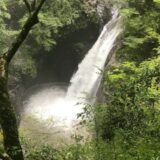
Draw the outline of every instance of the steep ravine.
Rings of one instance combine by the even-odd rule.
[[[98,24],[91,21],[86,21],[85,28],[79,29],[69,33],[67,27],[66,29],[67,35],[66,33],[65,37],[58,38],[56,47],[53,47],[53,49],[46,53],[40,52],[34,59],[37,69],[37,73],[36,77],[32,77],[29,75],[21,73],[15,66],[14,68],[14,63],[16,63],[16,57],[11,67],[12,69],[10,73],[9,83],[8,84],[10,91],[11,96],[14,106],[16,106],[17,113],[20,112],[22,104],[20,103],[25,95],[26,90],[32,86],[39,84],[48,83],[69,83],[70,78],[77,69],[78,65],[84,56],[91,47],[97,38],[102,28],[103,23],[109,20],[110,16],[110,12],[103,2],[99,3],[98,1],[92,1],[92,3],[88,2],[88,3],[93,10],[97,11],[97,15],[99,15],[99,20]],[[63,31],[65,34],[65,27]],[[82,17],[82,21],[85,19]],[[19,57],[22,58],[24,57]]]
[[[78,69],[78,65],[84,57],[87,52],[92,46],[96,40],[98,36],[101,31],[103,23],[109,20],[110,14],[109,10],[108,10],[101,4],[100,8],[96,8],[98,15],[99,13],[100,19],[99,24],[93,23],[87,23],[86,27],[67,34],[66,36],[61,38],[57,40],[57,45],[50,52],[46,53],[40,53],[36,60],[35,58],[38,70],[37,74],[35,78],[25,75],[20,75],[16,77],[11,75],[9,86],[13,102],[16,107],[17,112],[19,116],[19,123],[21,120],[21,113],[25,110],[21,106],[25,106],[23,100],[27,100],[27,96],[33,95],[38,92],[44,97],[50,97],[49,101],[53,101],[59,93],[61,97],[65,92],[66,88],[69,84],[69,80],[70,80],[74,72]],[[48,141],[55,142],[57,138],[61,141],[67,140],[72,132],[71,130],[69,132],[65,130],[61,131],[61,129],[56,127],[52,128],[52,130],[46,130],[44,134],[43,129],[44,126],[33,117],[24,116],[21,125],[21,130],[22,134],[26,135],[33,139],[36,139],[36,135],[40,134],[42,138],[47,139],[48,135],[52,135]],[[47,124],[49,128],[54,125],[54,120],[50,119]],[[47,102],[40,98],[40,103],[46,105]],[[43,88],[47,88],[47,95],[44,89],[43,93]],[[102,13],[104,13],[105,17],[102,17]],[[58,87],[56,92],[52,90],[56,90],[56,87]],[[82,133],[86,130],[81,131]],[[52,114],[57,114],[56,112]]]
[[[32,92],[29,93],[25,98],[23,102],[24,110],[22,114],[21,129],[26,129],[28,133],[35,140],[34,134],[42,134],[42,136],[46,136],[42,130],[42,128],[46,128],[47,133],[50,134],[49,142],[55,143],[54,142],[55,137],[65,142],[69,142],[72,138],[70,136],[76,132],[78,126],[78,131],[81,130],[78,134],[87,136],[85,129],[79,128],[79,120],[77,120],[77,114],[83,113],[83,109],[88,103],[93,105],[94,101],[94,97],[95,97],[101,81],[102,76],[99,72],[104,69],[106,60],[107,60],[114,46],[116,40],[121,31],[121,19],[118,13],[118,9],[113,7],[112,12],[112,17],[110,21],[104,26],[102,31],[95,43],[87,53],[81,62],[79,63],[78,68],[74,75],[70,79],[70,86],[63,85],[59,83],[37,85],[36,87],[32,88]]]

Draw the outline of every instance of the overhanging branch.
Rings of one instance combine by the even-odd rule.
[[[31,9],[33,12],[36,8],[37,0],[33,0],[31,5]]]
[[[7,53],[4,54],[4,56],[7,62],[8,65],[12,59],[21,45],[24,41],[29,33],[29,32],[33,26],[39,22],[38,20],[38,16],[39,12],[41,9],[43,5],[46,0],[41,0],[39,4],[36,8],[35,10],[30,16],[25,23],[21,31],[16,39],[12,44],[10,48],[8,49]],[[27,2],[29,1],[25,0],[23,1]]]
[[[43,5],[46,0],[41,0],[41,1],[37,7],[34,12],[35,15],[39,15],[38,14],[41,9]]]
[[[28,10],[29,14],[31,14],[31,7],[28,1],[27,0],[23,0]]]

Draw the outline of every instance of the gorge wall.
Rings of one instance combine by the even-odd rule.
[[[82,15],[72,24],[59,29],[59,31],[64,36],[56,37],[56,44],[49,51],[45,51],[43,48],[36,50],[34,45],[31,41],[31,37],[30,36],[24,45],[29,44],[31,49],[28,50],[31,52],[33,51],[31,59],[32,59],[30,64],[34,66],[29,66],[26,73],[22,72],[20,68],[21,67],[25,69],[26,66],[20,65],[17,68],[17,64],[19,64],[19,58],[23,62],[26,57],[22,55],[15,57],[11,65],[10,70],[9,87],[12,100],[18,112],[20,111],[19,107],[22,106],[21,103],[26,90],[32,86],[39,84],[48,83],[69,83],[70,78],[77,69],[78,65],[84,56],[91,47],[97,38],[102,28],[103,24],[109,20],[111,16],[110,11],[110,5],[106,5],[104,1],[100,0],[96,0],[92,1],[89,0],[84,2],[85,12],[82,12]],[[35,69],[37,73],[32,77],[28,72],[34,72]]]

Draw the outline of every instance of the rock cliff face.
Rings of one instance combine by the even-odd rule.
[[[17,106],[21,106],[21,99],[23,94],[25,90],[31,86],[38,84],[45,83],[64,82],[68,83],[72,75],[77,69],[79,63],[96,40],[99,34],[102,27],[110,18],[110,6],[105,1],[101,0],[84,0],[85,16],[80,17],[80,23],[84,23],[84,27],[80,29],[72,31],[72,29],[62,28],[64,33],[66,29],[66,35],[57,40],[57,45],[50,52],[46,53],[40,53],[37,60],[35,59],[37,66],[37,75],[34,79],[29,75],[22,75],[17,71],[12,70],[10,76],[9,85],[10,91],[13,101]],[[89,20],[93,18],[95,20]]]
[[[34,82],[37,83],[49,83],[54,81],[55,82],[69,82],[70,79],[73,74],[77,69],[78,65],[88,51],[92,46],[96,40],[104,24],[109,20],[111,16],[110,11],[110,6],[106,5],[109,4],[102,0],[84,0],[85,13],[89,16],[85,18],[91,19],[89,18],[94,18],[93,15],[94,17],[99,19],[95,20],[90,20],[85,22],[85,27],[81,29],[69,33],[67,36],[63,37],[57,41],[57,45],[51,54],[47,54],[46,56],[42,55],[41,59],[41,63],[39,66],[38,75]],[[84,19],[79,20],[84,22]]]
[[[83,3],[85,3],[86,7],[90,8],[90,12],[94,12],[97,13],[100,18],[102,23],[103,23],[107,22],[110,18],[111,17],[110,10],[111,6],[112,6],[110,2],[108,1],[110,0],[87,0]]]

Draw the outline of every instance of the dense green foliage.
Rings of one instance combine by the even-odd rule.
[[[87,27],[90,23],[98,24],[98,18],[95,12],[92,8],[86,7],[85,1],[81,0],[63,0],[61,1],[57,0],[47,1],[39,15],[39,25],[36,25],[33,29],[25,42],[25,44],[19,49],[18,53],[15,57],[13,63],[12,61],[11,74],[13,69],[18,75],[17,76],[23,75],[27,76],[35,77],[39,66],[38,58],[40,60],[41,56],[44,56],[44,54],[50,54],[54,52],[53,49],[56,47],[57,41],[62,40],[70,34]],[[0,47],[1,53],[4,53],[8,47],[13,41],[18,34],[28,15],[27,9],[23,1],[18,1],[2,0],[0,3],[0,37]]]
[[[160,55],[159,57],[160,49],[160,5],[159,1],[147,1],[129,0],[127,8],[123,8],[121,12],[124,18],[125,27],[121,46],[117,53],[117,58],[120,64],[110,67],[105,73],[103,87],[104,85],[105,103],[102,105],[98,106],[97,112],[98,130],[98,136],[103,139],[110,148],[108,148],[108,159],[129,160],[137,159],[144,160],[159,159],[160,155],[159,135],[160,131],[160,115],[159,111],[160,107]]]
[[[4,0],[0,2],[0,9],[1,31],[0,44],[2,44],[0,47],[1,52],[0,53],[1,57],[0,68],[1,87],[0,104],[0,119],[1,127],[3,131],[3,140],[5,152],[9,155],[12,159],[17,160],[23,159],[23,155],[21,147],[19,140],[16,117],[15,115],[9,98],[7,82],[8,82],[8,70],[10,62],[19,48],[19,52],[16,55],[14,60],[10,66],[10,77],[13,73],[13,79],[18,79],[19,75],[23,77],[24,75],[33,77],[36,75],[37,67],[37,59],[43,52],[43,54],[52,50],[51,49],[55,47],[58,40],[63,38],[67,35],[78,30],[86,27],[90,23],[97,23],[97,21],[95,13],[89,13],[84,7],[83,1],[69,1],[64,0],[60,1],[56,0],[46,3],[43,10],[39,15],[39,13],[45,1],[46,0],[42,0],[38,3],[34,0],[31,7],[30,3],[31,1],[16,1]],[[26,39],[25,44],[22,47],[22,42]],[[28,37],[28,33],[31,29],[33,30]],[[3,156],[1,150],[0,155],[0,160]],[[34,26],[39,22],[40,26]],[[25,6],[26,2],[28,5]],[[27,8],[29,11],[28,13]]]
[[[158,58],[143,62],[137,68],[133,62],[126,62],[121,65],[117,68],[109,72],[105,75],[106,105],[102,106],[102,110],[104,115],[103,117],[101,127],[100,125],[97,127],[103,128],[101,133],[102,138],[108,140],[109,143],[113,141],[117,144],[119,140],[122,142],[115,147],[118,149],[117,157],[120,157],[117,159],[123,159],[127,156],[127,159],[137,159],[135,158],[144,159],[150,159],[154,157],[158,157],[160,148],[159,143],[159,134],[160,116],[159,109],[160,105],[159,100],[160,88],[159,84],[160,64],[160,59]]]
[[[159,51],[160,40],[159,29],[160,17],[159,13],[160,9],[160,5],[158,1],[137,1],[131,1],[133,0],[129,1],[129,8],[126,8],[122,10],[122,14],[124,15],[124,19],[126,30],[125,28],[123,43],[122,48],[119,50],[121,58],[122,57],[127,59],[125,60],[129,60],[137,62],[137,63],[154,56],[159,55],[160,49]]]
[[[160,0],[127,0],[118,2],[124,5],[121,10],[124,26],[124,31],[121,36],[120,46],[116,53],[117,64],[106,69],[103,79],[104,103],[93,106],[87,106],[84,115],[82,114],[83,119],[82,124],[87,124],[93,132],[93,139],[84,142],[82,137],[75,136],[75,144],[66,146],[59,149],[46,145],[43,146],[33,145],[31,141],[22,140],[26,160],[104,160],[158,160],[160,157],[160,72]],[[64,39],[69,35],[77,30],[85,28],[90,23],[97,24],[97,16],[93,10],[85,6],[84,1],[78,0],[55,0],[50,2],[48,1],[40,15],[40,25],[36,26],[31,33],[26,41],[24,46],[20,49],[16,57],[12,70],[25,75],[35,76],[37,71],[37,65],[35,59],[44,53],[49,54],[60,39]],[[24,4],[20,1],[11,2],[8,0],[2,0],[0,3],[0,47],[1,53],[6,51],[7,47],[18,33],[28,13],[24,11]],[[19,15],[14,15],[15,10],[18,10]],[[89,121],[86,122],[85,115]]]

